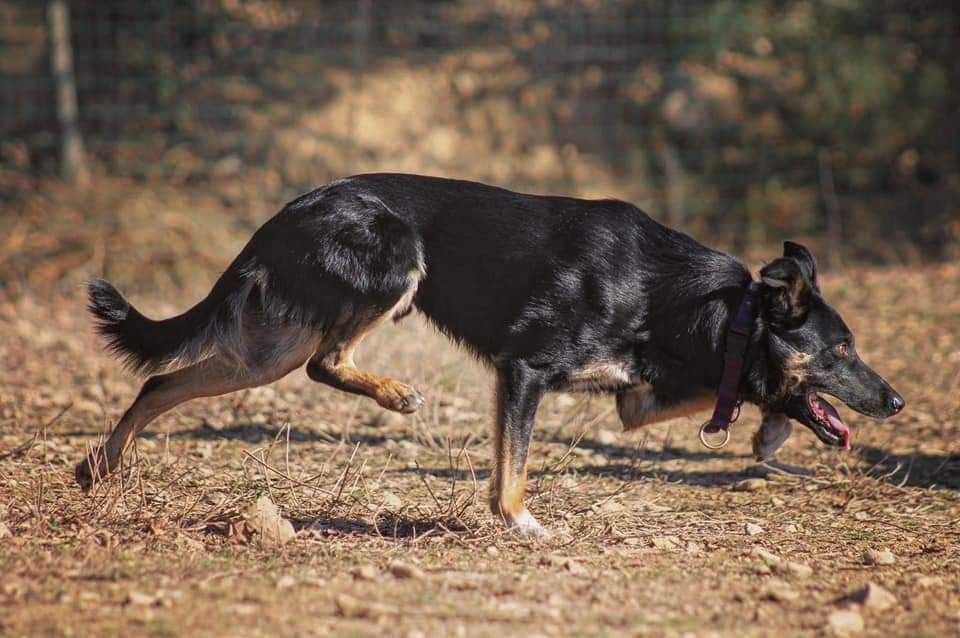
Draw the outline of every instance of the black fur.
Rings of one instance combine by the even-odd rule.
[[[251,315],[264,325],[298,325],[324,333],[346,315],[391,309],[415,281],[419,282],[413,304],[441,330],[497,369],[500,377],[516,384],[502,400],[520,397],[518,405],[502,407],[521,413],[519,438],[526,437],[541,393],[570,387],[579,371],[598,362],[615,362],[624,375],[601,383],[604,391],[618,392],[642,383],[651,385],[656,405],[668,407],[716,391],[722,371],[722,346],[727,325],[752,275],[736,258],[708,248],[624,202],[527,195],[477,183],[403,174],[368,174],[340,180],[297,198],[260,228],[204,301],[177,318],[157,322],[143,317],[104,281],[90,284],[90,305],[108,345],[138,370],[151,371],[169,363],[196,360],[230,340],[236,324]],[[804,247],[787,242],[784,256],[763,268],[761,300],[742,386],[743,397],[768,409],[784,411],[815,429],[797,401],[814,389],[833,394],[854,408],[879,417],[893,413],[895,392],[856,358],[834,367],[821,354],[850,333],[820,295],[814,259]],[[804,371],[805,379],[787,389],[786,362],[796,352],[807,353],[818,365]]]

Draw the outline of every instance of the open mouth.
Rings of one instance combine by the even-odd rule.
[[[841,446],[846,450],[850,450],[850,431],[833,406],[813,391],[807,395],[807,403],[814,422],[812,428],[821,440],[830,445]]]

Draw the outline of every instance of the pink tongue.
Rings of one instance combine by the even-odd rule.
[[[843,421],[835,409],[828,402],[817,396],[818,407],[822,410],[827,420],[831,426],[840,436],[844,449],[849,451],[851,434],[849,428]]]

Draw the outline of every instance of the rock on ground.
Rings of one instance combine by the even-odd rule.
[[[296,533],[290,521],[283,517],[277,507],[267,495],[262,495],[249,507],[243,512],[243,522],[247,532],[265,546],[280,546],[293,539]]]
[[[855,610],[837,610],[830,614],[828,618],[828,626],[831,634],[839,638],[844,638],[862,633],[865,627],[863,619],[859,612]]]
[[[857,590],[848,596],[849,601],[862,605],[865,608],[880,611],[888,609],[897,605],[897,599],[890,591],[875,583],[869,582],[863,587]]]
[[[895,556],[891,551],[884,549],[885,550],[867,549],[863,555],[863,560],[865,564],[882,566],[887,565],[891,565],[895,563]]]

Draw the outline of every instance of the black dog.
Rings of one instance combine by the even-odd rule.
[[[627,202],[524,195],[477,183],[401,174],[369,174],[334,182],[294,200],[258,230],[204,300],[180,316],[158,322],[142,316],[106,281],[90,283],[90,307],[111,350],[139,373],[167,372],[149,378],[104,445],[77,467],[77,480],[85,487],[118,466],[122,451],[151,420],[184,401],[270,383],[304,364],[310,378],[341,390],[369,396],[388,409],[408,413],[420,407],[424,398],[407,384],[356,369],[352,354],[364,337],[384,321],[401,319],[415,306],[441,330],[490,365],[496,372],[495,472],[491,484],[491,510],[520,532],[538,534],[544,531],[524,506],[527,450],[539,401],[548,391],[583,390],[616,393],[620,416],[628,428],[684,414],[710,405],[723,369],[723,336],[752,276],[740,262],[660,224]],[[857,356],[849,328],[819,294],[815,261],[806,248],[787,242],[784,255],[764,267],[739,397],[760,406],[767,417],[755,445],[761,454],[770,453],[789,432],[787,417],[800,421],[830,445],[849,446],[849,430],[819,393],[831,394],[859,412],[881,419],[901,411],[905,401]]]

